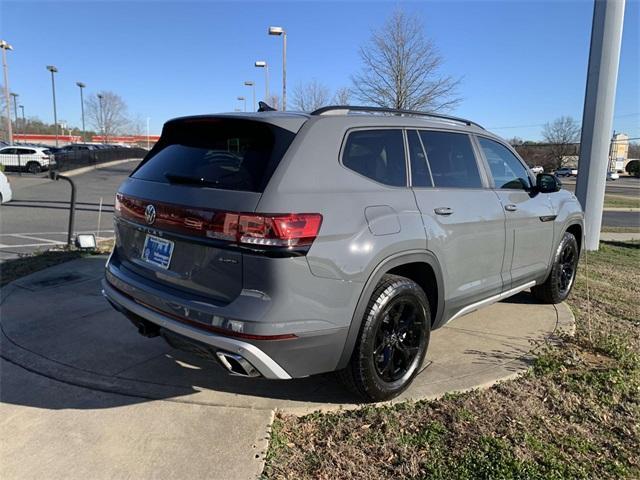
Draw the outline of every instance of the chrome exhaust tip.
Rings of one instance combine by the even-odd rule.
[[[228,370],[230,374],[245,377],[257,377],[261,375],[256,368],[243,357],[239,355],[217,350],[216,355],[223,366]]]

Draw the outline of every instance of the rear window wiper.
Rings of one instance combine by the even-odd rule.
[[[169,182],[173,184],[178,184],[193,185],[205,187],[215,187],[220,185],[220,181],[208,180],[202,177],[182,175],[168,172],[163,175]]]

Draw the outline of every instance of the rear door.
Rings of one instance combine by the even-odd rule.
[[[495,193],[499,199],[506,216],[506,257],[512,260],[505,264],[504,276],[510,273],[512,289],[532,280],[546,272],[552,247],[555,214],[549,198],[548,194],[534,193],[532,189],[532,180],[525,165],[506,145],[486,137],[478,136],[477,140],[490,173]]]
[[[442,131],[408,130],[407,137],[410,155],[412,187],[422,216],[427,238],[427,248],[436,254],[440,262],[445,283],[445,297],[448,316],[464,306],[501,292],[503,284],[502,272],[505,243],[505,218],[503,210],[496,196],[488,186],[487,179],[476,158],[470,136],[464,133]]]
[[[229,212],[254,212],[265,186],[296,133],[268,123],[253,120],[212,117],[197,117],[167,123],[158,143],[120,188],[116,205],[117,255],[113,261],[118,261],[126,268],[141,276],[182,290],[206,295],[223,303],[231,302],[241,292],[243,254],[232,246],[235,239],[224,233],[232,227]]]

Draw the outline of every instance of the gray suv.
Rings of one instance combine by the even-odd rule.
[[[528,289],[543,303],[559,303],[567,297],[574,282],[583,232],[583,216],[578,201],[549,174],[534,176],[510,145],[473,122],[455,117],[379,108],[338,106],[323,108],[312,113],[266,112],[194,116],[167,121],[159,141],[119,189],[115,208],[116,245],[108,261],[102,288],[107,299],[133,322],[144,336],[163,336],[170,345],[213,358],[234,375],[286,380],[336,370],[363,399],[377,401],[395,397],[411,383],[425,357],[431,331],[464,314]]]

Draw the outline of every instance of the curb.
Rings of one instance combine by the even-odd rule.
[[[86,173],[93,170],[114,166],[133,161],[139,161],[142,159],[136,158],[131,158],[129,159],[117,160],[103,163],[99,164],[82,167],[64,172],[60,172],[65,176],[70,177]]]
[[[602,211],[619,212],[640,212],[640,208],[632,207],[607,207],[602,209],[604,210]]]

